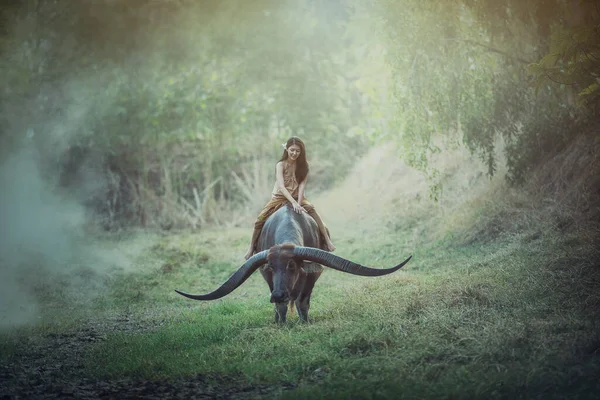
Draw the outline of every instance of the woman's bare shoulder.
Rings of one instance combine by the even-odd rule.
[[[283,161],[279,161],[276,165],[276,172],[278,173],[282,173],[283,175],[285,168],[284,163]]]

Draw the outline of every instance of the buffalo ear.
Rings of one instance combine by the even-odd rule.
[[[306,273],[310,273],[321,272],[324,268],[319,264],[309,261],[302,261],[299,263],[302,271]]]

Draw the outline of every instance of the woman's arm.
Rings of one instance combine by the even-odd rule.
[[[304,193],[307,180],[308,174],[307,174],[304,179],[299,185],[298,192],[298,203],[301,205],[304,198]]]
[[[282,162],[278,162],[276,166],[276,177],[277,183],[281,192],[292,205],[294,210],[299,213],[306,212],[296,200],[294,199],[285,186],[283,174],[283,166]]]

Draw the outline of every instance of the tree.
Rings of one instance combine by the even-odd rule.
[[[248,196],[238,185],[249,165],[261,159],[265,169],[274,164],[281,150],[278,144],[294,133],[304,137],[309,142],[313,169],[310,186],[324,188],[347,171],[364,149],[365,137],[347,133],[361,130],[370,123],[365,117],[364,99],[347,73],[363,61],[349,56],[348,46],[343,45],[348,16],[332,5],[326,15],[317,3],[309,1],[287,4],[268,0],[250,3],[233,1],[85,1],[73,3],[47,2],[22,2],[9,13],[7,40],[1,49],[5,62],[0,68],[11,78],[1,100],[3,105],[13,105],[21,114],[4,113],[10,143],[18,142],[30,128],[36,132],[34,140],[49,164],[60,162],[62,151],[70,146],[95,152],[103,160],[107,194],[111,192],[111,218],[140,224],[193,225],[221,221],[218,210],[242,207]],[[327,168],[328,176],[319,174]]]
[[[535,164],[542,154],[555,151],[566,143],[573,130],[568,127],[584,119],[583,113],[575,107],[569,85],[573,86],[584,104],[593,108],[597,104],[598,48],[594,42],[598,36],[599,11],[593,2],[581,0],[575,8],[571,2],[559,0],[529,1],[458,0],[434,4],[408,0],[402,2],[378,1],[379,13],[385,24],[382,32],[387,40],[390,60],[395,76],[394,94],[397,105],[397,128],[401,132],[398,141],[411,164],[426,171],[430,168],[428,162],[431,155],[440,150],[438,143],[453,137],[452,132],[460,133],[463,141],[471,150],[479,154],[488,167],[490,177],[496,171],[495,148],[496,138],[501,135],[507,144],[506,153],[509,170],[507,178],[514,183],[522,182],[529,168]],[[540,137],[545,146],[540,148]]]

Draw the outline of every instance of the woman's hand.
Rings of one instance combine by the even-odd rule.
[[[302,212],[306,212],[306,211],[298,202],[294,202],[292,205],[295,212],[299,213],[300,215]]]

